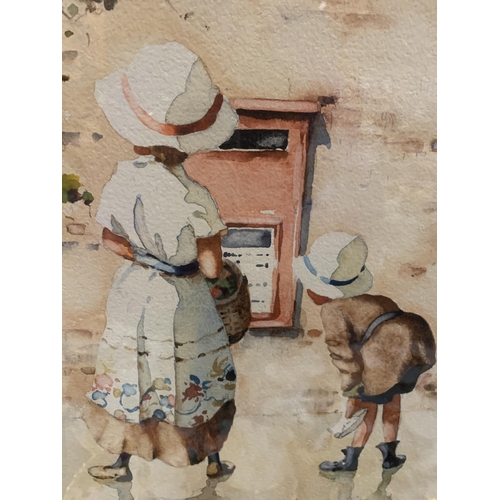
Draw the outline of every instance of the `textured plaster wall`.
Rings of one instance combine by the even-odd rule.
[[[317,148],[308,243],[328,230],[342,230],[363,235],[370,249],[368,266],[376,278],[372,292],[390,295],[403,308],[422,314],[436,330],[436,139],[436,6],[434,0],[403,2],[396,0],[303,0],[297,1],[259,0],[119,0],[111,11],[89,0],[63,0],[63,50],[63,173],[75,173],[95,198],[90,211],[87,206],[64,206],[62,221],[64,281],[64,313],[66,398],[77,398],[85,384],[90,382],[94,345],[103,331],[105,302],[113,274],[120,264],[120,258],[98,246],[101,230],[93,220],[104,183],[111,177],[116,161],[135,158],[131,145],[112,130],[93,97],[94,81],[131,62],[135,52],[146,45],[177,40],[201,56],[215,82],[228,97],[316,100],[318,96],[336,96],[336,102],[321,109],[331,138],[331,149],[321,146]],[[322,329],[318,313],[308,298],[304,298],[301,320],[306,332]]]

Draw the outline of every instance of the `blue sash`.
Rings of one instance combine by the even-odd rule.
[[[191,275],[195,273],[199,270],[199,262],[195,261],[185,265],[179,266],[174,266],[160,260],[154,256],[150,254],[146,253],[135,253],[135,261],[136,261],[142,264],[145,264],[151,268],[161,272],[164,272],[176,276],[187,276]]]

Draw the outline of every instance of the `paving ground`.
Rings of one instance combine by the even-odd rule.
[[[104,485],[93,480],[87,473],[87,468],[93,465],[111,464],[114,458],[94,443],[85,425],[78,417],[78,398],[66,399],[63,418],[64,423],[63,500],[181,500],[185,499],[268,500],[383,500],[431,500],[436,498],[436,393],[422,380],[417,391],[403,397],[399,452],[407,454],[407,462],[398,472],[382,476],[381,454],[374,446],[382,441],[381,424],[377,423],[374,433],[362,454],[358,471],[325,477],[320,475],[318,465],[321,461],[341,458],[340,449],[350,444],[351,435],[339,441],[325,430],[336,420],[332,412],[343,409],[344,400],[339,394],[338,380],[322,338],[273,338],[248,335],[234,347],[233,354],[238,373],[237,414],[229,437],[221,453],[221,458],[235,465],[234,474],[221,480],[208,481],[205,475],[206,464],[177,469],[158,461],[148,462],[136,457],[130,461],[134,478],[132,482],[119,485]],[[74,382],[71,390],[86,390]]]

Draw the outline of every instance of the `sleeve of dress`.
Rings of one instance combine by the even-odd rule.
[[[199,185],[195,185],[189,190],[191,195],[187,198],[193,200],[193,210],[189,218],[189,222],[193,229],[196,239],[206,238],[214,236],[221,232],[224,233],[227,229],[220,216],[217,205],[209,192],[205,187]]]
[[[133,230],[134,224],[132,206],[133,208],[134,193],[130,192],[131,188],[131,184],[128,173],[124,165],[120,161],[116,172],[111,178],[105,186],[102,193],[96,216],[96,220],[100,225],[116,234],[129,240],[129,233]]]

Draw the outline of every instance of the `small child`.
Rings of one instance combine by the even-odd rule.
[[[316,305],[322,306],[321,315],[326,341],[333,363],[339,371],[343,395],[348,398],[345,415],[335,434],[339,439],[354,431],[352,445],[341,451],[345,454],[344,460],[333,462],[325,461],[318,466],[324,471],[356,471],[358,466],[358,459],[372,432],[379,405],[383,405],[383,416],[384,442],[376,446],[383,452],[383,469],[390,469],[405,463],[405,455],[396,455],[397,439],[401,407],[401,395],[412,391],[420,375],[435,365],[435,340],[428,323],[418,315],[401,311],[395,302],[385,296],[374,296],[366,294],[373,284],[373,277],[365,266],[368,250],[364,241],[358,236],[336,232],[324,235],[315,241],[308,255],[297,259],[294,265],[295,273]]]

